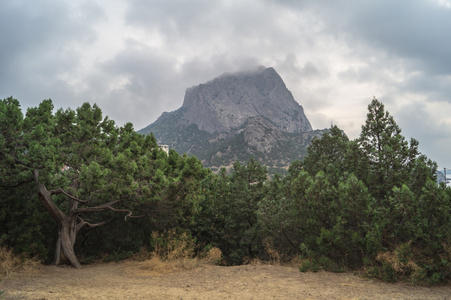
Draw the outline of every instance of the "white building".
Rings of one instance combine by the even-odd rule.
[[[168,153],[169,155],[169,146],[167,145],[159,145],[159,148],[165,151],[167,155]]]

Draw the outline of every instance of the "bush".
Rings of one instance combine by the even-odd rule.
[[[314,272],[318,272],[320,268],[318,261],[314,259],[310,260],[304,260],[301,264],[300,268],[299,268],[301,272],[306,272],[310,271]]]
[[[153,251],[148,251],[144,246],[139,252],[132,257],[136,260],[142,261],[142,265],[141,269],[146,270],[150,270],[159,274],[172,272],[182,269],[191,269],[195,268],[201,264],[219,264],[222,259],[222,254],[219,248],[212,247],[209,245],[196,253],[196,239],[192,237],[190,233],[184,232],[178,233],[176,229],[171,229],[160,233],[156,232],[152,232]]]
[[[177,233],[176,229],[171,229],[160,233],[156,232],[152,232],[152,240],[154,249],[152,253],[157,256],[164,260],[170,260],[189,259],[195,257],[195,247],[196,241],[188,232]]]
[[[407,279],[413,284],[435,284],[443,282],[449,277],[449,269],[450,265],[448,260],[442,259],[440,263],[434,262],[434,257],[425,257],[419,250],[414,248],[411,242],[399,245],[392,251],[387,251],[379,253],[375,259],[374,263],[371,263],[368,259],[366,262],[366,274],[371,277],[375,277],[390,282]]]

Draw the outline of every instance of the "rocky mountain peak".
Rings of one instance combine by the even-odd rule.
[[[173,112],[162,114],[159,119],[139,132],[146,134],[153,133],[159,144],[167,145],[178,152],[196,156],[207,167],[217,170],[222,166],[231,166],[236,160],[247,161],[251,156],[265,165],[271,170],[283,171],[293,160],[302,159],[312,138],[320,136],[325,130],[313,130],[301,106],[297,103],[279,75],[273,68],[261,67],[251,71],[232,73],[226,73],[210,81],[187,89],[182,107]]]
[[[261,67],[255,70],[231,74],[226,73],[206,83],[187,89],[183,105],[184,113],[183,119],[189,124],[195,124],[201,130],[211,133],[229,132],[244,125],[247,120],[256,117],[264,117],[272,121],[276,127],[283,131],[291,133],[310,131],[312,127],[304,114],[303,108],[296,102],[281,78],[273,68]]]

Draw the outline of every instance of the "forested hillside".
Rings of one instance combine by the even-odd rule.
[[[37,107],[31,108],[23,115],[19,101],[11,97],[0,101],[0,246],[14,249],[17,254],[40,257],[44,262],[58,264],[65,258],[75,267],[100,259],[109,260],[123,259],[141,251],[152,251],[165,235],[177,240],[189,238],[198,254],[212,247],[221,248],[224,265],[241,264],[255,258],[265,260],[277,257],[286,261],[296,256],[301,257],[300,271],[329,270],[333,271],[364,270],[368,275],[391,281],[407,277],[413,282],[437,283],[451,280],[451,189],[435,181],[436,164],[419,152],[417,140],[406,141],[393,118],[375,98],[368,107],[368,115],[359,138],[351,140],[336,126],[320,138],[314,139],[304,160],[292,163],[288,175],[269,178],[267,169],[253,159],[245,163],[236,161],[229,173],[223,168],[216,174],[203,167],[197,158],[179,154],[173,150],[167,154],[159,148],[154,137],[138,134],[130,123],[120,127],[103,115],[99,106],[86,103],[77,109],[55,110],[51,100],[45,100]]]

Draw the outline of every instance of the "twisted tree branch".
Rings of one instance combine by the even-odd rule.
[[[51,193],[49,194],[62,194],[75,201],[82,203],[87,203],[91,200],[90,199],[86,200],[82,200],[76,197],[71,195],[66,192],[61,188],[59,188],[57,189],[48,191]]]

